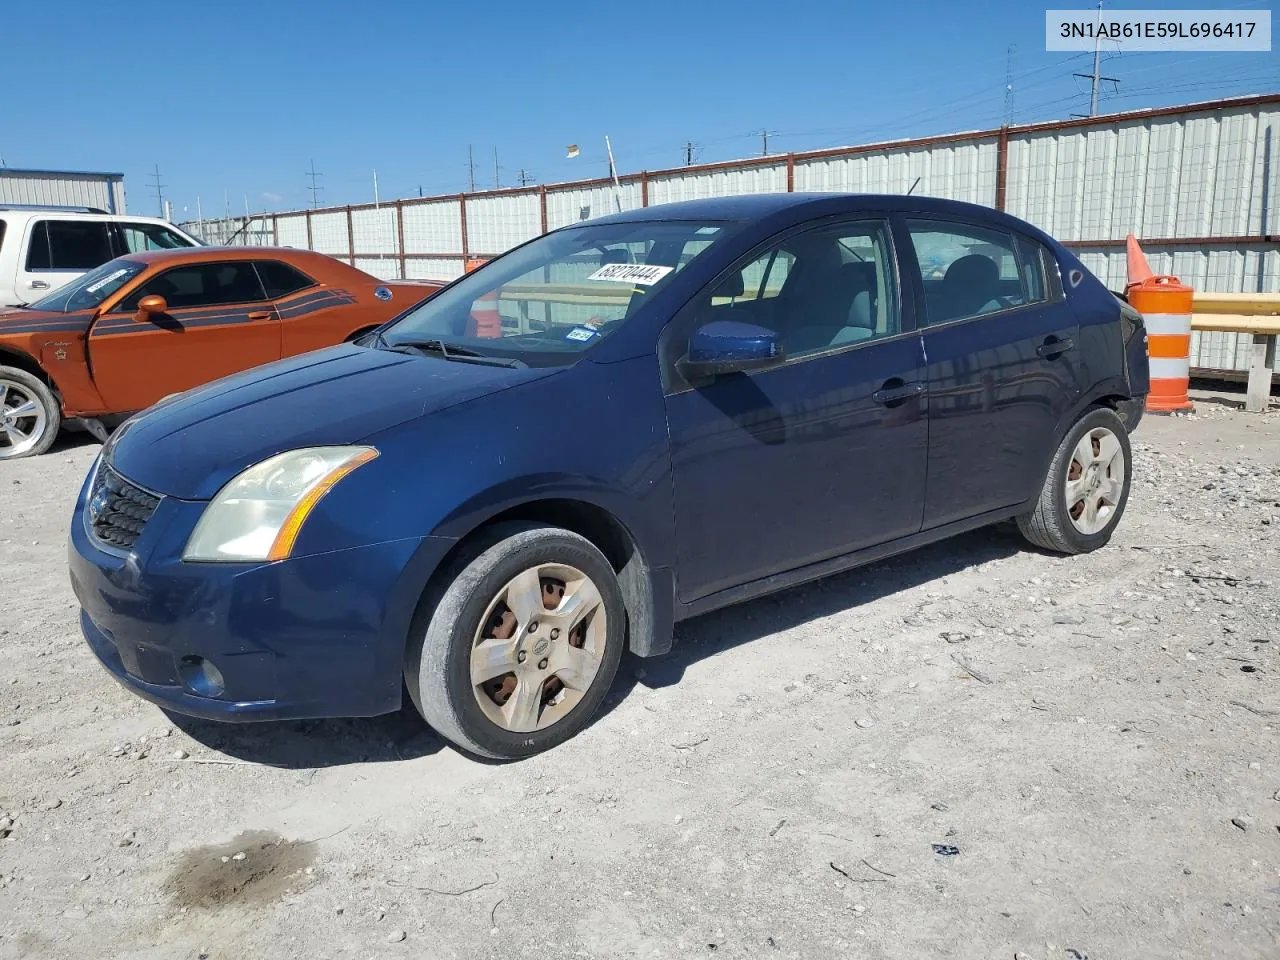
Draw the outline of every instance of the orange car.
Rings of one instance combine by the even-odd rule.
[[[30,305],[0,312],[0,461],[47,451],[64,421],[76,422],[104,440],[110,421],[145,408],[164,397],[255,366],[358,337],[424,299],[441,285],[424,282],[386,282],[324,255],[296,249],[195,247],[131,254],[109,262]]]

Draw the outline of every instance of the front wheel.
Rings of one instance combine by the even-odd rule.
[[[19,368],[0,366],[0,460],[13,459],[42,454],[50,448],[57,436],[61,420],[60,404],[47,385],[33,375]]]
[[[424,719],[441,735],[471,753],[497,759],[520,759],[553,747],[581,731],[597,712],[615,677],[625,637],[625,608],[615,573],[605,556],[587,539],[560,528],[520,524],[499,527],[458,561],[424,601],[407,650],[405,678],[412,700]]]
[[[1075,554],[1096,550],[1109,541],[1124,511],[1130,491],[1131,473],[1131,450],[1127,429],[1114,411],[1098,407],[1090,411],[1078,421],[1061,442],[1050,465],[1039,499],[1031,512],[1016,518],[1021,534],[1034,545],[1060,553]]]

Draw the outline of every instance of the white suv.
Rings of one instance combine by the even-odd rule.
[[[39,298],[90,270],[121,255],[149,250],[201,245],[198,241],[163,219],[115,215],[89,208],[30,207],[0,203],[0,308],[24,304]]]

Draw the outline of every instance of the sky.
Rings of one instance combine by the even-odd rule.
[[[455,193],[469,188],[468,150],[473,151],[475,188],[488,189],[497,184],[549,183],[607,175],[606,135],[621,173],[681,166],[690,142],[698,163],[760,155],[764,130],[770,154],[995,127],[1010,113],[1014,124],[1064,118],[1089,110],[1089,83],[1071,75],[1091,72],[1093,54],[1045,52],[1045,8],[1086,8],[1087,2],[904,0],[647,0],[643,3],[393,0],[358,3],[327,0],[136,0],[132,2],[4,0],[3,32],[31,42],[5,44],[6,77],[28,96],[6,98],[0,112],[0,158],[8,167],[124,172],[129,212],[156,215],[155,168],[177,221],[213,216],[305,208],[312,203],[308,173],[313,162],[320,206],[373,201],[375,170],[380,199]],[[1101,73],[1121,82],[1103,84],[1099,113],[1280,91],[1280,53],[1120,53],[1103,48]],[[1275,0],[1124,2],[1107,3],[1108,9],[1270,9],[1275,17]],[[581,155],[567,160],[566,146],[577,143]]]

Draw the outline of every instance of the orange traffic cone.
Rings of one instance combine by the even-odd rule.
[[[1142,314],[1147,332],[1150,376],[1150,391],[1146,403],[1146,411],[1160,413],[1194,410],[1194,406],[1189,397],[1189,362],[1193,290],[1174,277],[1154,275],[1134,235],[1129,233],[1126,243],[1128,281],[1126,287],[1126,295],[1131,305]]]

